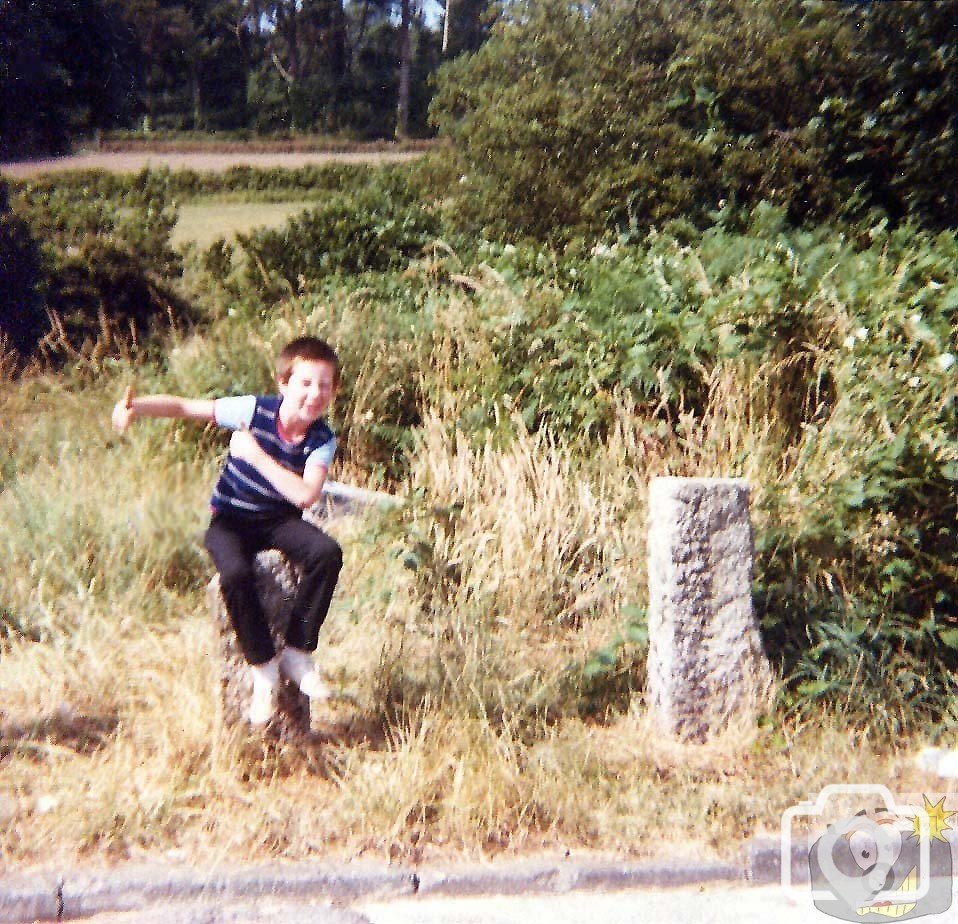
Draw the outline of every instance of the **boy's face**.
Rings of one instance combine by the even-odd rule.
[[[278,385],[289,420],[295,420],[306,425],[313,423],[325,413],[336,392],[337,385],[333,366],[325,361],[299,359],[294,361],[288,380]]]

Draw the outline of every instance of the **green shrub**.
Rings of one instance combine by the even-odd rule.
[[[186,312],[170,285],[181,271],[180,259],[170,246],[170,234],[176,219],[165,175],[143,171],[130,182],[121,200],[102,197],[99,185],[61,188],[44,183],[22,185],[14,202],[15,211],[41,246],[39,290],[48,324],[33,327],[25,352],[39,351],[54,363],[75,355],[96,359],[128,348],[144,336],[158,317],[174,320]]]
[[[430,118],[451,142],[449,158],[463,181],[447,193],[463,205],[449,212],[502,239],[519,232],[554,241],[658,225],[676,217],[705,228],[710,211],[727,201],[749,210],[761,200],[785,207],[792,219],[818,221],[841,215],[859,217],[877,209],[897,221],[905,217],[936,227],[953,227],[956,221],[954,116],[958,87],[954,65],[956,24],[951,4],[826,3],[719,0],[689,4],[660,0],[635,4],[565,5],[528,0],[500,19],[490,39],[476,54],[451,61],[439,72]]]
[[[29,353],[48,325],[38,290],[40,279],[40,255],[39,248],[26,222],[12,212],[9,206],[6,184],[0,179],[0,289],[4,294],[0,307],[0,339],[6,336],[7,344],[19,353]]]
[[[438,222],[427,210],[387,188],[372,188],[350,195],[334,195],[311,210],[291,218],[282,229],[263,229],[237,237],[250,258],[250,274],[254,283],[272,285],[276,276],[294,286],[302,279],[315,280],[339,273],[358,274],[371,271],[380,272],[403,267],[435,237],[439,229]]]

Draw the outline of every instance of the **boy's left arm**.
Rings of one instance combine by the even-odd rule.
[[[302,476],[286,468],[268,454],[262,449],[248,429],[234,431],[230,440],[230,452],[236,457],[252,465],[285,497],[298,508],[305,510],[317,503],[321,498],[322,490],[329,468],[322,464],[308,464]]]

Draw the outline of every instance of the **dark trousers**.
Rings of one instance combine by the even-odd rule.
[[[260,603],[255,584],[253,564],[256,553],[265,549],[277,549],[300,569],[301,575],[286,635],[287,645],[313,652],[317,645],[319,632],[327,614],[343,561],[341,548],[336,541],[297,515],[274,521],[259,521],[215,513],[205,536],[205,544],[219,573],[223,597],[242,651],[249,664],[258,665],[271,660],[276,653],[267,618]]]

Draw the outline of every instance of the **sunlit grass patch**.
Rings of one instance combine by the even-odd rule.
[[[222,237],[228,242],[233,241],[236,234],[247,234],[254,229],[266,227],[273,228],[282,226],[290,217],[308,209],[312,203],[303,200],[274,202],[233,202],[196,200],[178,207],[178,218],[170,240],[176,246],[191,242],[203,251]]]

